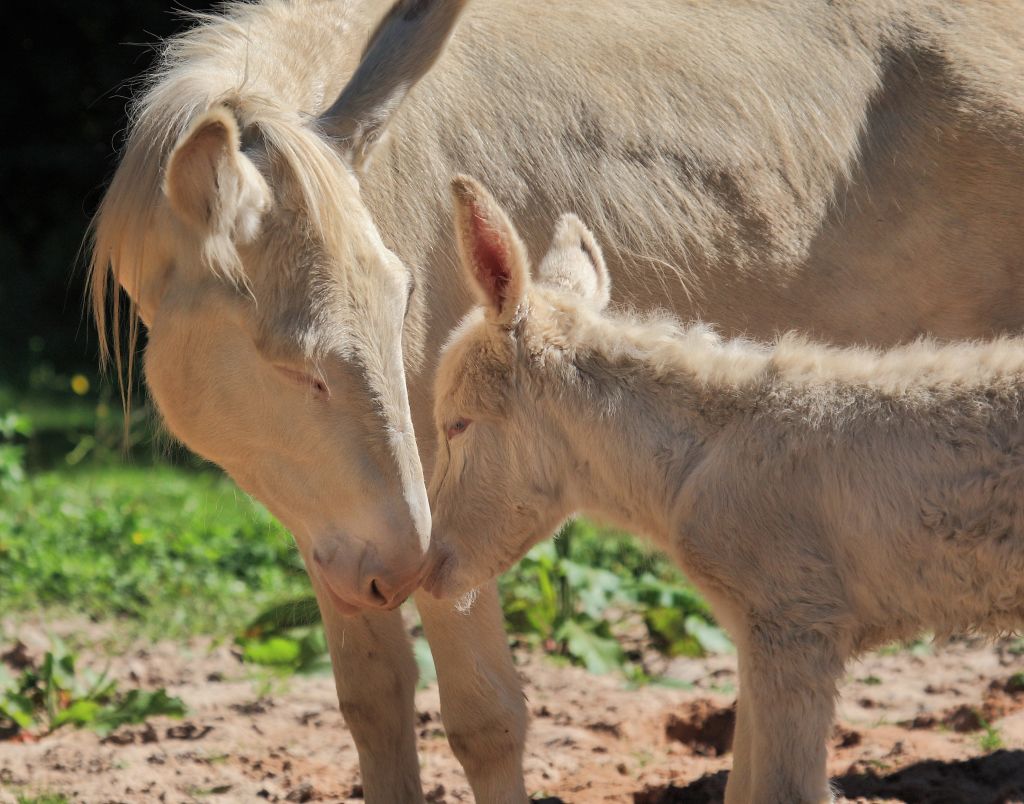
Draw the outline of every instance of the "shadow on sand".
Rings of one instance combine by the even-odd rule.
[[[1024,801],[1024,750],[1000,750],[984,756],[956,762],[922,761],[882,776],[873,770],[833,778],[833,786],[838,793],[848,798],[877,798],[900,801],[910,804],[1018,804]],[[648,789],[633,796],[635,804],[719,804],[723,799],[727,771],[720,771],[703,777],[684,787],[674,786]]]

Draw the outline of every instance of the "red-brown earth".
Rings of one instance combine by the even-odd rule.
[[[159,717],[142,726],[123,727],[106,740],[87,730],[65,728],[32,742],[0,742],[0,804],[16,803],[18,794],[63,793],[72,802],[157,802],[361,801],[355,746],[337,710],[332,680],[326,676],[276,678],[240,663],[230,646],[197,639],[186,645],[167,643],[133,646],[113,659],[111,670],[124,686],[165,687],[186,702],[190,714],[182,721]],[[1024,689],[1017,674],[1024,670],[1021,641],[987,642],[968,640],[942,645],[871,654],[847,669],[828,764],[841,801],[1007,804],[1024,802]],[[560,665],[535,652],[515,650],[532,717],[525,762],[528,789],[536,798],[567,802],[719,802],[731,757],[729,749],[736,678],[733,658],[673,659],[667,675],[687,688],[648,685],[632,689],[621,676],[595,676],[579,668]],[[417,692],[416,703],[423,784],[430,802],[472,802],[467,783],[445,740],[436,684]],[[46,649],[41,629],[25,623],[5,631],[26,644],[29,654]],[[81,661],[101,666],[107,659],[84,651]]]

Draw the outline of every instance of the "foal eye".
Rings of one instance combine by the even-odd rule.
[[[462,418],[458,419],[449,426],[447,430],[447,437],[449,440],[465,432],[471,422],[470,420]]]

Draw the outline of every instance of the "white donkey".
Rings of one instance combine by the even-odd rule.
[[[739,647],[740,689],[733,765],[726,801],[795,804],[829,800],[825,753],[838,681],[847,658],[881,643],[913,637],[926,628],[942,634],[968,629],[996,633],[1024,627],[1024,337],[941,346],[926,340],[888,351],[827,347],[789,335],[769,345],[720,338],[702,325],[682,327],[670,319],[608,314],[610,279],[593,237],[573,215],[561,220],[550,252],[531,281],[525,248],[502,210],[478,184],[462,178],[454,182],[458,236],[469,281],[483,305],[466,317],[446,347],[438,372],[435,423],[440,442],[431,488],[435,566],[423,585],[441,597],[462,594],[506,569],[573,511],[593,514],[650,537],[673,556],[704,593]]]
[[[107,303],[111,277],[131,295],[126,330],[149,330],[145,364],[148,387],[170,431],[268,505],[294,534],[321,602],[343,711],[358,746],[369,801],[421,800],[413,710],[415,666],[396,606],[417,579],[430,531],[422,473],[433,465],[433,438],[414,442],[413,430],[430,433],[434,355],[470,301],[457,280],[445,182],[460,170],[481,176],[519,215],[527,244],[539,249],[557,212],[574,208],[616,249],[607,255],[618,295],[639,306],[661,305],[759,335],[797,327],[829,338],[889,343],[927,332],[943,336],[979,336],[1024,324],[1024,195],[1024,3],[874,0],[857,3],[690,3],[666,0],[405,0],[390,10],[387,0],[266,0],[232,5],[168,44],[158,69],[136,104],[122,161],[96,218],[93,289],[100,324],[120,322]],[[479,800],[525,800],[521,768],[526,708],[508,655],[495,591],[489,586],[468,618],[425,596],[419,604],[438,667],[445,729]]]

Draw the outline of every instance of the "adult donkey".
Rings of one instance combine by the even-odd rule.
[[[171,42],[136,110],[123,159],[96,218],[93,272],[94,307],[101,330],[110,323],[109,277],[128,291],[131,337],[140,319],[149,331],[145,365],[148,386],[172,434],[225,469],[290,527],[305,560],[324,615],[342,709],[358,746],[368,800],[421,801],[413,726],[414,665],[396,606],[417,582],[430,528],[422,476],[432,462],[430,388],[439,342],[469,304],[456,267],[447,188],[450,175],[463,170],[484,179],[520,223],[527,247],[539,254],[555,214],[571,208],[596,227],[621,299],[643,307],[659,304],[761,337],[795,327],[831,341],[889,343],[919,335],[980,336],[1019,328],[1024,319],[1024,199],[1024,5],[911,2],[720,4],[656,0],[479,0],[447,43],[465,2],[408,0],[387,11],[380,2],[266,2],[236,5]],[[479,801],[524,800],[521,766],[526,712],[505,642],[495,590],[489,586],[469,614],[417,597],[437,664],[445,728]]]

